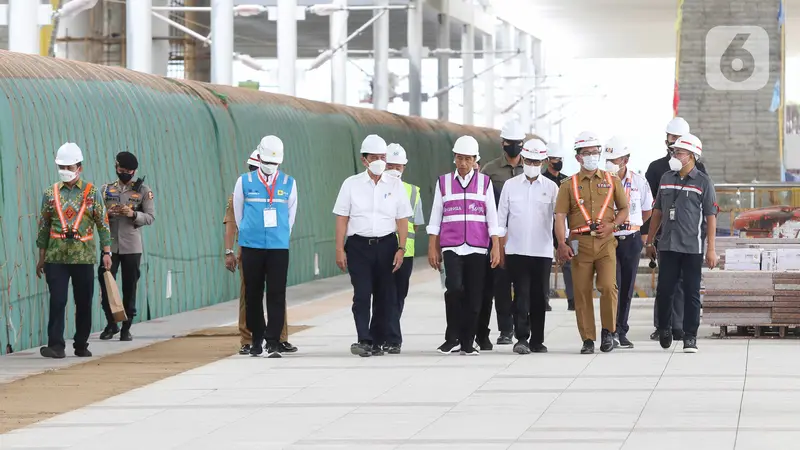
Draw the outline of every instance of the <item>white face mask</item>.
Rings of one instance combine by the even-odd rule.
[[[277,170],[277,165],[268,163],[261,163],[261,168],[262,172],[268,175],[270,175],[274,174]]]
[[[583,156],[582,159],[583,160],[582,164],[583,168],[589,171],[593,171],[597,169],[599,164],[600,155],[590,155],[588,156]]]
[[[683,167],[683,163],[678,159],[674,157],[670,157],[669,164],[670,170],[676,171],[680,171]]]
[[[391,170],[387,170],[383,173],[386,175],[394,178],[401,179],[403,173],[398,170],[393,169]]]
[[[77,171],[75,172],[67,170],[61,170],[61,169],[57,172],[59,172],[59,176],[62,182],[63,182],[67,183],[72,181],[76,178],[78,173]]]
[[[605,166],[605,170],[613,174],[617,174],[620,170],[620,166],[609,161],[606,161]]]
[[[525,164],[524,166],[523,164],[523,170],[526,177],[533,179],[537,177],[541,172],[541,166],[537,166],[529,165]]]
[[[371,173],[376,176],[381,176],[384,171],[386,167],[386,162],[382,160],[376,160],[369,163],[368,168]]]

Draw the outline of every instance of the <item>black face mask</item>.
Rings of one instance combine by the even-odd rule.
[[[133,174],[124,173],[120,172],[117,172],[118,177],[123,183],[127,183],[133,178]]]
[[[562,170],[563,166],[563,161],[558,161],[560,162],[550,164],[550,166],[554,171],[559,172]]]
[[[504,152],[513,158],[517,157],[522,151],[522,142],[512,142],[507,144],[503,144]]]

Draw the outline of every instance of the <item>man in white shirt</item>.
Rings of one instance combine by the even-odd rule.
[[[500,197],[498,211],[498,225],[506,230],[505,235],[501,240],[505,255],[505,265],[510,274],[514,289],[515,323],[514,330],[517,340],[513,349],[517,354],[542,353],[547,352],[547,347],[543,344],[545,319],[553,254],[553,231],[555,203],[559,189],[556,183],[541,175],[542,163],[547,157],[547,148],[541,140],[533,139],[524,143],[522,152],[523,174],[513,177],[505,183]]]
[[[617,241],[616,253],[617,265],[618,304],[616,330],[614,337],[614,346],[622,348],[633,348],[633,343],[626,337],[629,330],[628,321],[635,283],[643,246],[640,229],[644,222],[650,218],[653,205],[653,198],[647,179],[627,168],[630,150],[626,142],[621,137],[613,137],[606,145],[604,153],[606,161],[606,171],[618,176],[625,191],[629,206],[629,218],[623,225],[622,230],[613,233]]]
[[[500,262],[499,236],[503,233],[497,222],[497,213],[493,189],[489,177],[473,169],[480,150],[478,143],[472,136],[463,136],[456,140],[453,149],[457,170],[440,176],[437,183],[428,229],[429,239],[428,255],[430,266],[439,271],[443,262],[446,274],[445,285],[445,302],[447,326],[444,343],[437,350],[444,355],[460,350],[462,355],[479,355],[474,345],[486,271],[486,255],[491,244],[491,268],[497,267]]]
[[[333,211],[336,216],[336,263],[342,271],[349,270],[354,292],[352,309],[359,341],[351,345],[351,353],[362,357],[384,355],[382,347],[375,342],[372,330],[390,330],[388,319],[398,312],[388,310],[397,306],[393,273],[402,267],[408,232],[408,218],[414,214],[402,183],[397,177],[385,176],[387,146],[385,141],[377,135],[368,135],[361,144],[361,162],[368,169],[345,180],[340,189]],[[398,342],[387,342],[387,344],[401,344]],[[372,318],[369,312],[373,307]]]

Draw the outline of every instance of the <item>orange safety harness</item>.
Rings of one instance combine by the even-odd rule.
[[[51,230],[50,237],[56,239],[74,239],[83,242],[87,242],[93,238],[93,228],[90,228],[87,236],[78,236],[78,229],[85,213],[87,204],[87,200],[92,184],[88,182],[83,194],[83,198],[81,207],[71,229],[69,228],[66,220],[63,211],[60,195],[59,183],[53,184],[55,208],[61,225],[62,233],[56,233]]]
[[[586,221],[586,225],[571,230],[570,232],[584,234],[588,232],[594,237],[596,234],[597,226],[602,219],[610,203],[613,196],[613,182],[611,176],[608,172],[605,172],[605,178],[610,187],[609,188],[607,195],[596,220],[592,220],[591,216],[585,207],[579,193],[578,184],[578,174],[574,175],[571,180],[573,195],[583,216]]]

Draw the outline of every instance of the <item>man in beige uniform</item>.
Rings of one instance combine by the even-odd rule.
[[[237,229],[233,207],[233,195],[228,197],[223,223],[225,226],[225,232],[224,241],[226,250],[225,261],[226,268],[232,272],[236,270],[237,263],[241,255],[237,257],[233,249],[236,239]],[[252,334],[246,324],[246,313],[245,290],[244,279],[240,270],[241,285],[239,303],[238,327],[240,334],[240,339],[241,347],[238,354],[245,355],[249,355],[251,346]],[[288,342],[288,314],[281,333],[280,340],[280,351],[284,353],[292,353],[297,351],[297,348]],[[258,149],[252,153],[247,161],[248,168],[251,172],[257,170],[260,164]]]
[[[133,180],[138,168],[138,159],[130,152],[120,152],[116,157],[115,169],[119,180],[103,186],[101,190],[108,212],[112,243],[112,265],[110,269],[115,279],[120,266],[122,271],[122,298],[125,311],[128,320],[124,322],[120,331],[112,314],[103,277],[106,270],[101,264],[98,273],[101,290],[101,304],[108,324],[100,336],[100,340],[108,340],[120,332],[120,341],[132,341],[130,330],[133,319],[136,314],[136,293],[140,272],[141,257],[143,252],[141,227],[151,225],[155,219],[155,210],[154,195],[149,186],[143,184],[144,178]]]

